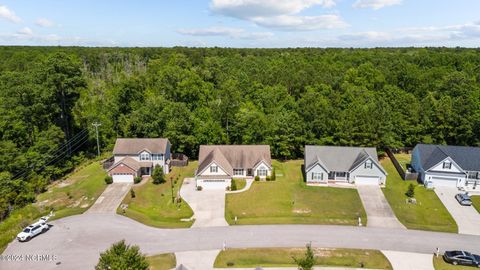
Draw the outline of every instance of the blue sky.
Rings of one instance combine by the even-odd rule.
[[[0,0],[0,45],[68,45],[91,46],[205,46],[238,47],[348,47],[407,46],[453,46],[480,47],[480,0],[287,0],[178,0],[174,1],[158,0],[95,0],[70,1],[52,0]]]

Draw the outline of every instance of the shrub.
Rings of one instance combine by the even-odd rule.
[[[200,191],[204,188],[201,186],[197,186],[196,190],[197,188],[197,191]]]
[[[154,185],[155,184],[161,184],[166,182],[164,174],[163,169],[161,166],[157,165],[155,167],[152,176]]]
[[[225,264],[229,267],[230,267],[234,266],[234,262],[228,262]]]
[[[226,188],[226,191],[230,191],[231,189],[231,187],[230,186],[226,186],[225,190]]]
[[[293,257],[295,263],[298,265],[299,269],[306,270],[312,270],[315,263],[315,259],[314,254],[311,247],[311,244],[307,244],[306,247],[307,248],[305,254],[303,258],[297,258]]]
[[[254,181],[260,181],[260,178],[257,174],[254,179],[256,180]]]
[[[237,190],[237,186],[236,181],[235,179],[232,179],[230,189],[233,191]]]
[[[407,192],[405,194],[407,197],[412,198],[414,197],[415,193],[415,185],[411,183],[410,183],[408,187]]]
[[[112,176],[106,176],[105,179],[105,183],[108,185],[113,183],[113,180]]]
[[[138,176],[134,178],[134,183],[137,184],[141,182],[142,180],[142,178]]]
[[[271,181],[271,177],[270,176],[266,176],[266,181]]]
[[[276,173],[274,168],[272,171],[271,177],[271,181],[275,181],[276,179]]]
[[[135,191],[132,189],[130,190],[131,198],[135,198],[136,196]]]

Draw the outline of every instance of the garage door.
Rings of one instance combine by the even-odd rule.
[[[457,178],[445,177],[430,177],[432,178],[428,181],[431,182],[431,187],[452,187],[456,188],[458,179]]]
[[[131,174],[114,174],[113,176],[112,174],[113,182],[116,183],[133,183],[134,181],[134,176]]]
[[[355,179],[355,184],[358,185],[379,185],[379,183],[380,177],[376,176],[356,176]]]
[[[200,185],[201,185],[203,189],[221,189],[225,190],[227,185],[228,181],[224,179],[210,179],[208,180],[201,180],[199,184]]]

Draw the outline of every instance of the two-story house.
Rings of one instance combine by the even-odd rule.
[[[376,148],[366,147],[351,147],[329,146],[322,146],[306,145],[304,159],[306,184],[350,183],[360,185],[384,185],[386,182],[386,177],[387,173],[379,163],[378,160]]]
[[[415,146],[412,152],[411,166],[419,175],[419,180],[427,187],[431,188],[439,186],[466,189],[474,189],[480,185],[480,147],[453,146],[443,145],[419,144]]]
[[[118,138],[113,149],[114,161],[113,165],[108,170],[108,174],[112,177],[114,182],[133,182],[135,176],[151,175],[155,166],[160,165],[163,169],[165,174],[169,173],[171,153],[170,154],[171,145],[168,139],[162,138]]]
[[[251,178],[257,176],[263,179],[271,175],[272,171],[270,145],[201,145],[199,152],[199,166],[195,173],[196,181],[196,185],[206,189],[224,189],[231,185],[231,179],[236,178]]]

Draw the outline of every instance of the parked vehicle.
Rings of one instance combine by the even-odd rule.
[[[45,222],[47,221],[49,217],[47,216],[45,217],[41,217],[38,221],[33,224],[30,225],[17,235],[17,239],[21,242],[29,241],[30,240],[34,237],[40,234],[45,232],[49,229],[49,225]]]
[[[460,265],[473,266],[480,267],[480,256],[475,254],[472,254],[466,251],[446,251],[443,256],[443,257],[445,261],[454,265]]]
[[[469,195],[465,193],[460,193],[455,196],[456,199],[461,205],[466,206],[471,206],[472,204],[472,203],[471,199]]]

